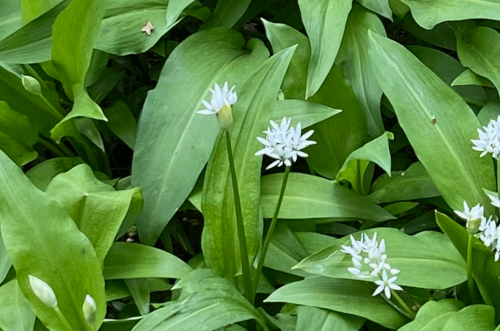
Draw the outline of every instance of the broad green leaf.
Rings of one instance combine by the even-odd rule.
[[[12,263],[8,255],[8,253],[2,239],[1,234],[1,230],[0,232],[0,284],[4,281],[8,274],[11,268],[12,264]]]
[[[372,63],[381,87],[393,105],[399,121],[417,155],[447,202],[454,209],[461,209],[464,200],[472,204],[481,203],[489,213],[491,209],[487,196],[482,192],[482,188],[492,189],[495,181],[491,159],[480,158],[478,153],[472,149],[470,140],[478,135],[476,131],[480,124],[474,113],[463,100],[454,91],[402,46],[386,38],[370,33],[371,43],[370,49]]]
[[[477,115],[478,119],[482,126],[487,126],[492,119],[495,120],[500,116],[500,99],[495,99],[483,107]]]
[[[459,76],[455,78],[451,84],[451,86],[452,86],[475,85],[487,87],[494,87],[496,86],[491,83],[491,81],[486,78],[483,77],[476,74],[471,70],[469,69],[464,70]]]
[[[187,264],[175,256],[167,252],[145,245],[121,242],[115,242],[111,248],[105,259],[104,276],[107,279],[159,278],[180,278],[184,276],[192,270]]]
[[[282,50],[292,46],[297,45],[297,47],[282,84],[282,89],[286,99],[305,99],[307,79],[307,73],[309,61],[311,54],[311,49],[308,38],[298,31],[284,24],[274,23],[262,19],[266,30],[267,37],[272,46],[274,54]]]
[[[15,31],[22,27],[21,13],[20,0],[6,0],[2,2],[2,10],[0,14],[0,40],[1,40]]]
[[[15,279],[0,287],[0,329],[11,331],[32,331],[35,323],[36,316],[32,311],[29,303],[19,287],[17,280]]]
[[[108,280],[105,285],[107,302],[111,301],[126,298],[132,296],[124,280]],[[162,291],[166,291],[171,289],[173,285],[170,285],[166,279],[150,278],[143,278],[147,281],[147,285],[150,291],[151,292]]]
[[[142,187],[145,200],[144,210],[137,224],[141,241],[147,244],[154,244],[164,227],[189,195],[194,186],[210,155],[219,130],[216,118],[203,116],[195,113],[203,108],[202,100],[209,98],[209,90],[216,82],[222,84],[226,81],[237,86],[236,91],[240,94],[241,86],[252,73],[267,58],[268,53],[262,42],[255,40],[250,41],[247,46],[253,52],[243,49],[245,42],[243,36],[235,31],[223,28],[215,28],[198,32],[181,43],[169,57],[164,67],[157,87],[149,93],[141,114],[132,168],[132,185]]]
[[[142,319],[142,316],[135,316],[130,318],[122,319],[105,319],[99,331],[128,331],[132,330],[137,323]]]
[[[473,253],[472,257],[473,263],[473,273],[475,281],[486,304],[493,306],[496,310],[500,309],[500,298],[493,293],[499,293],[500,289],[500,284],[498,280],[500,277],[500,265],[494,261],[494,255],[479,239],[473,238]],[[436,212],[436,220],[439,226],[442,230],[448,236],[455,246],[457,250],[462,256],[465,262],[467,256],[468,234],[465,228],[454,221],[442,213]]]
[[[297,324],[296,331],[312,331],[331,330],[354,331],[359,330],[366,320],[357,316],[356,316],[339,313],[334,311],[330,311],[314,307],[304,306],[299,306],[297,309]]]
[[[465,306],[462,302],[452,299],[445,299],[438,301],[430,301],[424,304],[418,311],[415,320],[405,325],[397,331],[441,331],[450,318]]]
[[[427,1],[415,0],[402,0],[400,1],[409,6],[413,16],[420,26],[426,29],[432,29],[436,24],[447,21],[457,21],[480,18],[496,20],[500,20],[500,3],[489,0],[465,0],[458,2],[454,0]],[[467,11],[463,9],[467,7]]]
[[[295,48],[291,47],[276,54],[264,63],[242,88],[238,102],[233,106],[233,114],[234,122],[231,131],[231,139],[234,152],[234,160],[240,195],[248,252],[252,261],[260,246],[261,230],[261,216],[259,212],[260,201],[262,156],[255,156],[256,151],[260,149],[262,145],[256,138],[268,127],[272,112],[282,81]],[[234,201],[226,142],[225,132],[221,132],[216,142],[205,173],[202,207],[205,222],[202,237],[202,247],[206,263],[217,274],[232,278],[239,269],[240,259],[236,222]]]
[[[350,190],[323,178],[297,173],[290,173],[285,191],[279,218],[284,219],[331,218],[335,218],[339,221],[344,221],[350,219],[355,219],[370,220],[379,222],[389,220],[395,218],[382,208],[372,203]],[[262,177],[262,188],[261,205],[264,218],[272,218],[279,195],[283,174],[274,174]]]
[[[148,279],[139,278],[137,279],[126,279],[124,280],[137,307],[141,315],[145,315],[149,314],[150,310],[150,293],[148,283]]]
[[[381,167],[390,177],[391,175],[391,157],[389,147],[389,140],[394,138],[393,134],[389,132],[385,132],[379,137],[367,143],[363,146],[351,153],[345,161],[336,178],[337,182],[345,180],[350,182],[354,191],[364,195],[367,195],[369,189],[365,186],[364,179],[366,171],[370,162],[374,163]]]
[[[80,229],[89,239],[94,247],[99,260],[103,261],[118,234],[120,236],[132,226],[134,221],[123,224],[129,211],[140,210],[143,203],[140,188],[116,191],[110,186],[98,180],[90,167],[86,164],[81,164],[64,173],[58,175],[54,178],[46,189],[46,193],[52,196],[68,213]]]
[[[471,305],[473,306],[466,307],[453,315],[444,326],[443,331],[492,331],[496,329],[495,316],[495,310],[493,307],[485,305]]]
[[[391,267],[402,271],[398,274],[397,285],[434,289],[443,289],[454,286],[466,281],[466,265],[449,240],[443,234],[436,232],[422,232],[411,237],[396,229],[390,228],[376,228],[353,234],[354,238],[359,239],[362,233],[366,233],[371,237],[375,232],[379,240],[384,239],[386,244],[387,260]],[[297,265],[294,268],[318,275],[335,278],[352,279],[352,274],[346,269],[352,266],[352,260],[350,255],[341,252],[341,245],[350,244],[350,237],[347,236],[336,241],[334,245],[308,257]],[[439,273],[434,272],[439,269]]]
[[[464,66],[453,57],[441,51],[431,48],[420,46],[411,46],[407,48],[423,63],[444,81],[449,85],[452,86],[453,82],[459,75],[459,74],[465,70]],[[454,86],[453,90],[459,94],[465,101],[474,105],[482,106],[486,103],[487,97],[483,89],[479,86]]]
[[[274,109],[270,118],[279,124],[283,117],[291,118],[291,126],[296,126],[299,121],[301,124],[302,128],[305,128],[329,118],[341,112],[341,110],[334,109],[320,104],[301,100],[280,100],[275,102]]]
[[[96,319],[96,328],[100,325],[105,314],[106,304],[103,279],[100,265],[90,241],[78,229],[74,222],[53,198],[36,188],[22,172],[4,153],[0,151],[0,185],[2,189],[0,196],[0,213],[2,236],[9,255],[13,263],[20,286],[35,313],[48,328],[62,330],[67,329],[53,309],[46,306],[33,293],[27,275],[36,276],[50,285],[56,294],[60,309],[72,327],[79,330],[91,330],[83,316],[82,305],[87,293],[95,299],[97,308]]]
[[[354,4],[348,18],[342,43],[339,53],[336,60],[337,64],[341,65],[347,79],[351,82],[353,90],[357,97],[361,105],[365,115],[369,135],[373,137],[379,137],[384,131],[380,109],[380,104],[382,96],[382,91],[371,68],[368,51],[369,43],[368,30],[386,37],[384,25],[377,15],[367,10],[358,4]],[[375,2],[371,0],[369,2]]]
[[[460,60],[464,66],[469,68],[478,75],[488,78],[500,92],[500,70],[496,62],[500,54],[500,34],[494,29],[487,27],[474,27],[469,29],[462,34],[457,36],[457,50]]]
[[[395,216],[410,210],[414,208],[419,205],[419,202],[398,202],[391,204],[384,207],[384,209],[390,213],[390,214],[395,215]]]
[[[435,197],[440,195],[440,193],[422,164],[419,162],[413,163],[406,171],[393,172],[391,176],[384,174],[377,178],[377,179],[373,184],[371,193],[367,198],[377,203],[383,203],[399,201],[410,200]]]
[[[85,86],[91,86],[103,76],[106,70],[110,55],[109,54],[99,50],[94,50],[92,54],[91,62],[86,74],[85,81]]]
[[[33,145],[38,141],[38,133],[31,123],[29,118],[11,109],[6,102],[0,101],[0,148],[16,163],[21,166],[32,161],[37,158],[38,154],[33,148]]]
[[[316,172],[327,178],[334,179],[350,153],[363,145],[367,140],[367,124],[361,107],[356,97],[350,84],[346,79],[339,66],[334,66],[319,91],[309,100],[337,109],[342,109],[342,113],[315,125],[311,129],[315,130],[313,138],[318,143],[307,148],[308,156],[307,161]]]
[[[262,307],[259,307],[258,310],[264,317],[267,321],[269,326],[270,323],[275,326],[278,330],[285,331],[295,331],[296,327],[297,317],[290,314],[283,313],[279,313],[274,316],[270,316]],[[243,328],[242,331],[247,330]]]
[[[20,0],[20,6],[22,14],[22,21],[25,26],[27,24],[48,11],[57,5],[62,1],[60,0],[41,0],[37,1],[25,0]]]
[[[57,142],[66,134],[63,123],[76,117],[84,117],[102,120],[107,120],[100,108],[90,97],[85,89],[85,77],[91,62],[93,48],[105,10],[105,2],[98,0],[73,0],[70,5],[56,18],[53,28],[52,64],[62,78],[66,94],[74,101],[73,108],[58,125],[51,130],[52,136]]]
[[[55,177],[59,174],[67,171],[79,164],[84,163],[82,159],[78,157],[62,157],[58,158],[53,158],[36,165],[27,172],[26,175],[36,187],[43,191],[45,191],[54,177]]]
[[[352,0],[299,0],[299,5],[302,18],[304,25],[309,37],[311,46],[311,56],[308,70],[306,96],[307,99],[313,95],[318,91],[328,75],[334,62],[341,44],[347,19],[352,6]]]
[[[219,0],[216,6],[212,15],[206,24],[206,27],[213,27],[220,26],[228,28],[232,28],[238,21],[245,12],[252,0],[239,0],[235,1],[231,0]]]
[[[108,120],[107,125],[114,134],[115,134],[123,141],[133,150],[135,145],[136,140],[137,124],[136,120],[130,109],[126,103],[120,100],[117,100],[112,107],[104,109],[104,113]]]
[[[360,4],[374,12],[378,14],[391,20],[392,22],[392,12],[391,7],[389,3],[391,1],[387,0],[357,0]]]
[[[171,26],[174,25],[177,20],[184,9],[195,0],[169,0],[167,5],[166,14],[167,26]]]
[[[372,296],[374,289],[360,281],[328,278],[324,277],[313,277],[286,285],[273,292],[264,302],[283,302],[329,309],[337,312],[355,315],[361,317],[368,319],[391,329],[396,329],[406,323],[407,319],[393,308],[380,296]]]

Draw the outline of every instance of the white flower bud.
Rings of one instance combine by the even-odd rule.
[[[221,109],[217,114],[217,117],[219,125],[222,129],[226,131],[230,129],[232,127],[233,121],[232,112],[232,108],[230,105],[224,104]]]
[[[22,83],[25,89],[29,92],[36,95],[42,95],[41,88],[39,81],[33,77],[25,75],[21,75],[22,81]]]
[[[93,325],[95,322],[96,307],[96,303],[94,299],[90,295],[86,295],[85,300],[83,304],[83,311],[84,317],[86,321],[89,325]]]
[[[58,304],[56,296],[53,290],[47,283],[40,279],[34,276],[29,275],[29,280],[31,287],[33,291],[40,301],[44,303],[47,307],[52,308],[56,307]]]

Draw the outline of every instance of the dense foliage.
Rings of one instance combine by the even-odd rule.
[[[0,331],[59,330],[208,331],[215,330],[354,331],[359,330],[500,331],[500,237],[499,216],[500,158],[500,1],[477,0],[1,0],[0,9]]]

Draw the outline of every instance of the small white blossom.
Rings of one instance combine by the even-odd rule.
[[[273,121],[270,122],[272,128],[269,127],[264,133],[266,134],[266,138],[258,137],[257,138],[265,147],[254,154],[257,155],[266,155],[277,160],[273,162],[266,168],[269,169],[275,166],[281,167],[284,163],[286,166],[291,166],[293,161],[294,163],[299,156],[304,158],[309,155],[301,150],[316,143],[315,141],[307,140],[314,132],[312,129],[303,135],[300,121],[295,128],[290,126],[291,118],[287,119],[285,116],[279,125]]]
[[[86,321],[89,325],[94,325],[95,321],[96,307],[96,303],[92,296],[88,295],[86,295],[83,305],[83,309],[82,307],[84,317]]]
[[[458,211],[454,211],[457,215],[466,221],[467,228],[469,229],[469,223],[472,221],[478,220],[482,220],[484,216],[484,207],[479,204],[478,204],[470,209],[466,201],[464,201],[463,204],[464,208],[463,212]]]
[[[492,195],[490,195],[488,194],[489,199],[490,197],[491,203],[492,205],[498,208],[500,208],[500,200],[499,198]]]
[[[228,82],[225,82],[222,88],[216,83],[214,89],[210,89],[212,95],[210,103],[203,99],[202,101],[206,109],[196,112],[199,114],[205,115],[209,115],[218,114],[222,109],[224,105],[229,107],[235,104],[237,100],[237,95],[234,91],[235,85],[229,91],[228,86]]]
[[[492,119],[487,126],[483,126],[483,130],[478,129],[479,139],[477,140],[471,140],[474,145],[473,148],[474,150],[482,152],[480,156],[481,157],[485,156],[486,154],[491,153],[494,159],[498,159],[500,152],[500,115],[496,120]]]
[[[382,274],[382,279],[375,281],[375,284],[378,285],[377,289],[374,291],[373,296],[380,294],[383,290],[385,295],[389,300],[391,296],[391,289],[394,290],[403,290],[400,286],[394,283],[397,279],[397,277],[396,276],[389,278],[387,272],[384,270]]]
[[[29,275],[29,280],[31,287],[33,291],[40,301],[46,305],[47,307],[52,308],[56,307],[58,304],[56,296],[53,290],[47,283],[40,279],[34,276]]]

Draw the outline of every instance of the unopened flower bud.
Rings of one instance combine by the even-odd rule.
[[[96,307],[96,303],[94,299],[90,295],[86,295],[85,300],[83,304],[83,311],[84,317],[86,321],[89,325],[93,325],[95,322]]]
[[[21,75],[23,87],[29,92],[35,95],[41,95],[41,88],[40,84],[37,79],[33,77],[25,75]]]
[[[31,287],[33,291],[40,301],[44,303],[47,307],[52,308],[56,307],[58,304],[56,296],[53,290],[47,283],[40,279],[34,276],[29,275],[29,280]]]
[[[222,129],[226,131],[230,129],[232,127],[233,121],[232,112],[232,108],[230,105],[224,104],[221,109],[217,114],[217,117],[219,125]]]
[[[481,224],[482,219],[480,218],[476,218],[478,219],[471,220],[467,222],[467,230],[469,234],[474,235],[479,231],[479,228]]]

